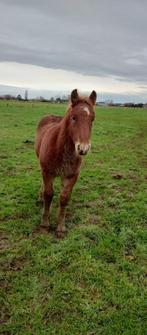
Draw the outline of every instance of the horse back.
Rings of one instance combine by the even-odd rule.
[[[37,133],[36,137],[35,146],[36,153],[39,158],[40,154],[40,150],[43,139],[46,137],[46,134],[52,133],[53,129],[57,127],[54,127],[59,124],[63,118],[63,117],[51,115],[50,116],[46,116],[41,119],[38,125],[37,129]]]
[[[38,130],[43,127],[50,124],[54,123],[58,123],[64,118],[60,116],[48,115],[50,116],[46,116],[41,119],[38,125],[37,130]]]

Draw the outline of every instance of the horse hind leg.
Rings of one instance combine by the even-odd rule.
[[[41,226],[47,228],[49,228],[49,218],[50,208],[53,196],[53,178],[51,177],[47,174],[43,172],[43,208],[42,219]]]

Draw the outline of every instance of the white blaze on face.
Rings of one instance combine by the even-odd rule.
[[[90,112],[89,109],[86,105],[84,108],[84,110],[89,116]]]

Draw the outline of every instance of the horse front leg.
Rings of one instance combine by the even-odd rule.
[[[47,174],[47,173],[43,171],[42,173],[43,177],[43,210],[41,226],[47,228],[49,228],[49,216],[50,208],[53,196],[53,178]]]
[[[40,188],[38,198],[38,202],[42,204],[44,200],[44,190],[43,183],[42,183]]]
[[[65,222],[65,220],[66,208],[68,204],[71,194],[73,187],[77,180],[78,176],[78,174],[70,178],[66,178],[68,177],[62,179],[61,191],[60,196],[60,205],[58,213],[57,221],[57,225],[56,234],[58,238],[64,237],[63,236],[66,231]]]

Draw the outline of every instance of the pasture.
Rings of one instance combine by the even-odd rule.
[[[0,101],[0,164],[1,226],[1,334],[26,335],[45,335],[49,334],[70,335],[141,335],[145,334],[145,226],[147,219],[146,187],[147,181],[147,110],[142,109],[96,108],[96,119],[94,123],[92,135],[92,149],[88,156],[84,157],[80,175],[73,191],[71,200],[67,210],[66,221],[68,228],[67,236],[59,241],[55,236],[55,222],[57,214],[60,180],[56,180],[51,216],[51,232],[47,234],[38,228],[41,217],[41,207],[37,202],[41,179],[38,163],[34,151],[34,137],[37,123],[42,116],[48,114],[63,115],[67,106],[42,103],[8,102]]]

